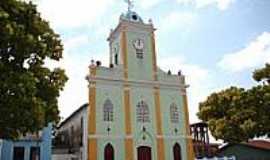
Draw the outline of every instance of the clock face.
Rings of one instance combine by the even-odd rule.
[[[140,50],[144,48],[144,43],[142,39],[137,39],[135,40],[134,40],[133,44],[135,49],[140,49]]]

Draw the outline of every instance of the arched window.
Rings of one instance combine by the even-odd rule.
[[[179,123],[179,114],[177,106],[175,103],[172,103],[170,106],[170,118],[172,123]]]
[[[109,143],[105,146],[104,153],[104,160],[114,160],[114,150],[113,146]]]
[[[113,121],[113,106],[112,102],[108,99],[107,99],[104,104],[103,109],[103,120],[105,121],[109,121],[107,122]]]
[[[118,54],[115,54],[114,59],[115,61],[115,65],[118,65]]]
[[[176,143],[173,148],[174,160],[182,160],[181,152],[181,148],[179,144],[177,143]]]
[[[136,109],[137,113],[137,121],[140,122],[144,122],[142,123],[146,122],[150,122],[149,115],[149,110],[148,106],[144,101],[140,101],[137,105],[137,111]]]

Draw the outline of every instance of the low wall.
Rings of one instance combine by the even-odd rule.
[[[216,157],[210,158],[206,158],[194,159],[197,160],[235,160],[237,159],[233,156],[229,157]]]
[[[76,156],[72,154],[53,154],[52,156],[52,160],[78,160],[77,156]]]

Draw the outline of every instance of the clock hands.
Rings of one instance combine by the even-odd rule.
[[[142,39],[138,39],[134,41],[134,47],[137,49],[143,49],[144,45],[143,40]]]

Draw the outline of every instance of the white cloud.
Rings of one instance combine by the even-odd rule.
[[[90,25],[102,15],[105,13],[105,12],[113,2],[115,0],[75,0],[77,1],[69,0],[41,0],[37,2],[38,4],[38,9],[41,13],[43,17],[47,19],[52,25],[53,27],[62,28],[71,28],[78,27],[86,25],[88,26]]]
[[[243,71],[247,69],[258,67],[258,66],[270,61],[270,33],[268,32],[264,32],[253,41],[244,48],[240,50],[233,53],[229,53],[224,55],[222,59],[218,62],[218,66],[227,71],[234,72],[239,72]]]
[[[90,41],[89,37],[86,35],[80,35],[66,40],[65,39],[63,43],[65,44],[64,45],[65,51],[67,51],[67,52],[73,49],[75,49],[81,46],[89,43]]]
[[[144,9],[149,9],[162,2],[163,1],[165,0],[138,0],[139,6],[143,8]]]
[[[228,9],[228,7],[235,1],[233,0],[217,0],[217,5],[220,10],[224,10]]]
[[[167,15],[167,16],[163,18],[161,22],[160,29],[162,33],[166,33],[169,31],[176,30],[180,30],[185,31],[190,29],[196,23],[196,19],[197,17],[195,13],[189,12],[171,12],[171,13]]]
[[[197,8],[204,8],[210,6],[215,6],[219,9],[221,10],[225,10],[229,8],[234,2],[236,0],[176,0],[179,4],[184,5],[191,5],[196,7]],[[143,8],[144,9],[149,9],[163,2],[165,2],[165,0],[138,0],[139,6]]]
[[[187,63],[185,58],[183,56],[179,55],[171,55],[171,58],[165,57],[159,57],[158,63],[161,68],[165,71],[171,70],[173,72],[172,73],[176,74],[179,70],[182,70],[182,73],[185,75],[186,79],[186,83],[191,86],[188,89],[189,109],[190,121],[193,123],[198,121],[196,114],[198,111],[198,103],[204,100],[205,100],[206,96],[211,93],[212,89],[211,83],[212,79],[210,75],[210,71],[198,65],[191,64]]]
[[[190,4],[196,6],[196,8],[202,8],[207,7],[211,5],[215,5],[218,9],[223,10],[224,10],[228,9],[231,4],[232,6],[232,3],[236,0],[177,0],[178,3],[183,4]]]

